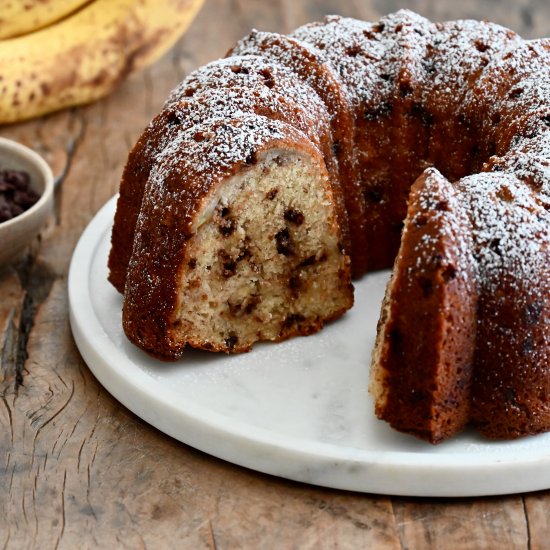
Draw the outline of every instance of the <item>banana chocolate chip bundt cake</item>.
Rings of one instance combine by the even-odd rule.
[[[289,35],[253,31],[221,59],[198,69],[173,91],[160,114],[151,122],[131,152],[121,182],[109,261],[111,283],[124,294],[123,323],[127,337],[147,352],[162,359],[177,359],[186,346],[225,352],[245,352],[258,340],[278,340],[315,331],[350,308],[353,302],[352,278],[377,269],[394,267],[382,308],[371,370],[371,388],[378,416],[398,429],[437,443],[471,423],[490,438],[510,438],[550,430],[550,39],[525,41],[508,29],[487,22],[457,21],[435,24],[409,11],[401,11],[371,23],[333,16],[302,27]]]

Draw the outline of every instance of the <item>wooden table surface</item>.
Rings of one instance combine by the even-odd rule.
[[[173,50],[151,68],[124,81],[110,97],[95,104],[24,123],[0,128],[0,135],[20,141],[38,150],[49,161],[61,183],[56,196],[55,219],[19,264],[0,270],[0,445],[0,544],[4,548],[268,548],[382,548],[487,549],[550,548],[550,492],[487,498],[443,499],[387,497],[318,488],[259,474],[209,456],[176,441],[144,423],[108,394],[93,377],[75,347],[68,322],[67,275],[71,254],[83,229],[101,206],[115,193],[127,152],[170,91],[189,71],[223,54],[233,42],[253,28],[283,32],[332,12],[371,20],[405,6],[435,20],[470,17],[494,20],[530,37],[550,36],[550,3],[546,0],[323,0],[208,0],[192,27]]]

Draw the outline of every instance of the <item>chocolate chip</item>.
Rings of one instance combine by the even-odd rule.
[[[291,290],[296,291],[300,289],[301,285],[301,280],[299,276],[297,275],[292,275],[289,279],[289,284],[288,282],[289,287]]]
[[[315,255],[311,255],[298,264],[298,267],[301,268],[310,266],[315,264],[316,262]]]
[[[187,265],[191,270],[196,268],[197,262],[196,258],[191,258],[191,260],[190,258]]]
[[[233,234],[236,228],[235,220],[231,218],[222,218],[222,219],[219,225],[219,232],[225,237],[227,237]]]
[[[222,266],[221,273],[224,278],[228,278],[234,276],[236,272],[236,266],[237,268],[236,261],[224,250],[218,250],[218,256],[221,262]]]
[[[238,342],[238,338],[236,335],[232,334],[225,339],[225,343],[226,347],[230,350],[234,349],[235,346]]]
[[[490,49],[490,46],[484,43],[481,40],[477,39],[474,44],[477,50],[481,53],[482,53]]]
[[[278,189],[274,188],[275,189],[272,189],[266,193],[266,198],[269,200],[274,200],[278,193]]]
[[[291,242],[290,234],[287,228],[284,228],[275,235],[276,244],[277,252],[285,256],[293,255],[294,251]]]
[[[256,152],[251,152],[245,159],[245,163],[248,165],[253,165],[257,163],[257,156]]]
[[[0,222],[7,221],[21,214],[35,204],[38,200],[39,196],[30,186],[30,177],[28,173],[24,171],[5,169],[0,172]]]
[[[296,314],[291,314],[287,316],[283,322],[284,329],[285,328],[289,328],[295,325],[305,321],[305,316],[299,313],[294,313]]]
[[[298,226],[302,225],[304,221],[304,214],[298,211],[291,208],[288,208],[284,213],[284,219]]]
[[[261,303],[261,297],[258,295],[252,295],[248,300],[248,301],[244,309],[245,314],[250,314],[256,309],[257,305]]]

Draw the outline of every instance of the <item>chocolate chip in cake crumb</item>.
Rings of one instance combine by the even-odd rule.
[[[440,211],[449,211],[449,205],[447,200],[440,200],[442,201],[438,201],[435,206],[435,210]]]
[[[234,220],[230,218],[225,218],[227,219],[222,219],[221,223],[219,225],[218,229],[221,234],[225,237],[227,237],[233,234],[236,228],[235,220]]]
[[[273,158],[273,162],[278,166],[282,166],[280,167],[287,165],[289,161],[288,156],[276,156]]]
[[[248,299],[244,308],[244,312],[247,314],[251,314],[257,307],[261,302],[262,300],[260,296],[258,295],[253,295],[248,298]]]
[[[284,219],[298,226],[302,225],[304,221],[304,214],[300,211],[290,208],[284,211]]]
[[[225,343],[226,347],[230,350],[233,350],[236,345],[238,342],[238,338],[235,334],[231,334],[225,339]]]
[[[232,317],[239,318],[243,317],[245,315],[249,315],[255,311],[257,307],[261,302],[261,297],[258,295],[252,295],[243,301],[245,302],[236,303],[228,302],[229,313]]]
[[[237,265],[235,260],[224,250],[218,250],[218,256],[220,260],[221,264],[221,273],[224,278],[228,278],[234,276],[236,273]]]
[[[283,327],[285,328],[289,328],[297,324],[301,323],[305,321],[305,316],[299,313],[289,314],[284,320],[283,323]]]
[[[307,267],[315,264],[316,263],[316,259],[315,255],[311,255],[306,258],[298,264],[299,269],[300,268]],[[326,254],[325,257],[326,259]]]
[[[252,254],[251,255],[250,249],[246,246],[240,250],[239,254],[236,259],[237,262],[250,258]]]
[[[301,279],[299,275],[297,274],[293,274],[289,279],[288,285],[291,290],[295,292],[301,289]]]
[[[236,262],[232,261],[230,261],[228,262],[223,263],[223,267],[222,274],[225,278],[233,277],[236,273]]]
[[[284,228],[275,235],[276,245],[277,252],[285,256],[289,256],[294,254],[289,231],[287,228]]]
[[[276,197],[278,193],[278,189],[276,188],[274,188],[272,189],[266,193],[265,197],[269,200],[274,200]]]
[[[193,270],[194,269],[196,268],[197,263],[197,259],[195,258],[191,258],[190,260],[189,258],[188,265],[189,269]]]

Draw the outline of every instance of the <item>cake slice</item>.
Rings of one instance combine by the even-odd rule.
[[[401,431],[413,434],[432,443],[436,443],[460,431],[468,421],[476,329],[476,314],[477,294],[470,236],[471,230],[467,216],[451,183],[435,169],[428,169],[412,186],[402,241],[385,297],[373,357],[370,392],[374,396],[376,415]]]
[[[213,351],[240,352],[249,350],[254,342],[261,340],[281,340],[294,335],[312,333],[350,308],[353,301],[349,260],[342,247],[336,193],[340,189],[331,184],[322,155],[304,134],[285,123],[250,114],[238,120],[210,120],[183,133],[157,157],[148,179],[136,228],[135,243],[129,265],[123,310],[123,326],[128,337],[151,354],[162,359],[176,359],[187,345]]]

